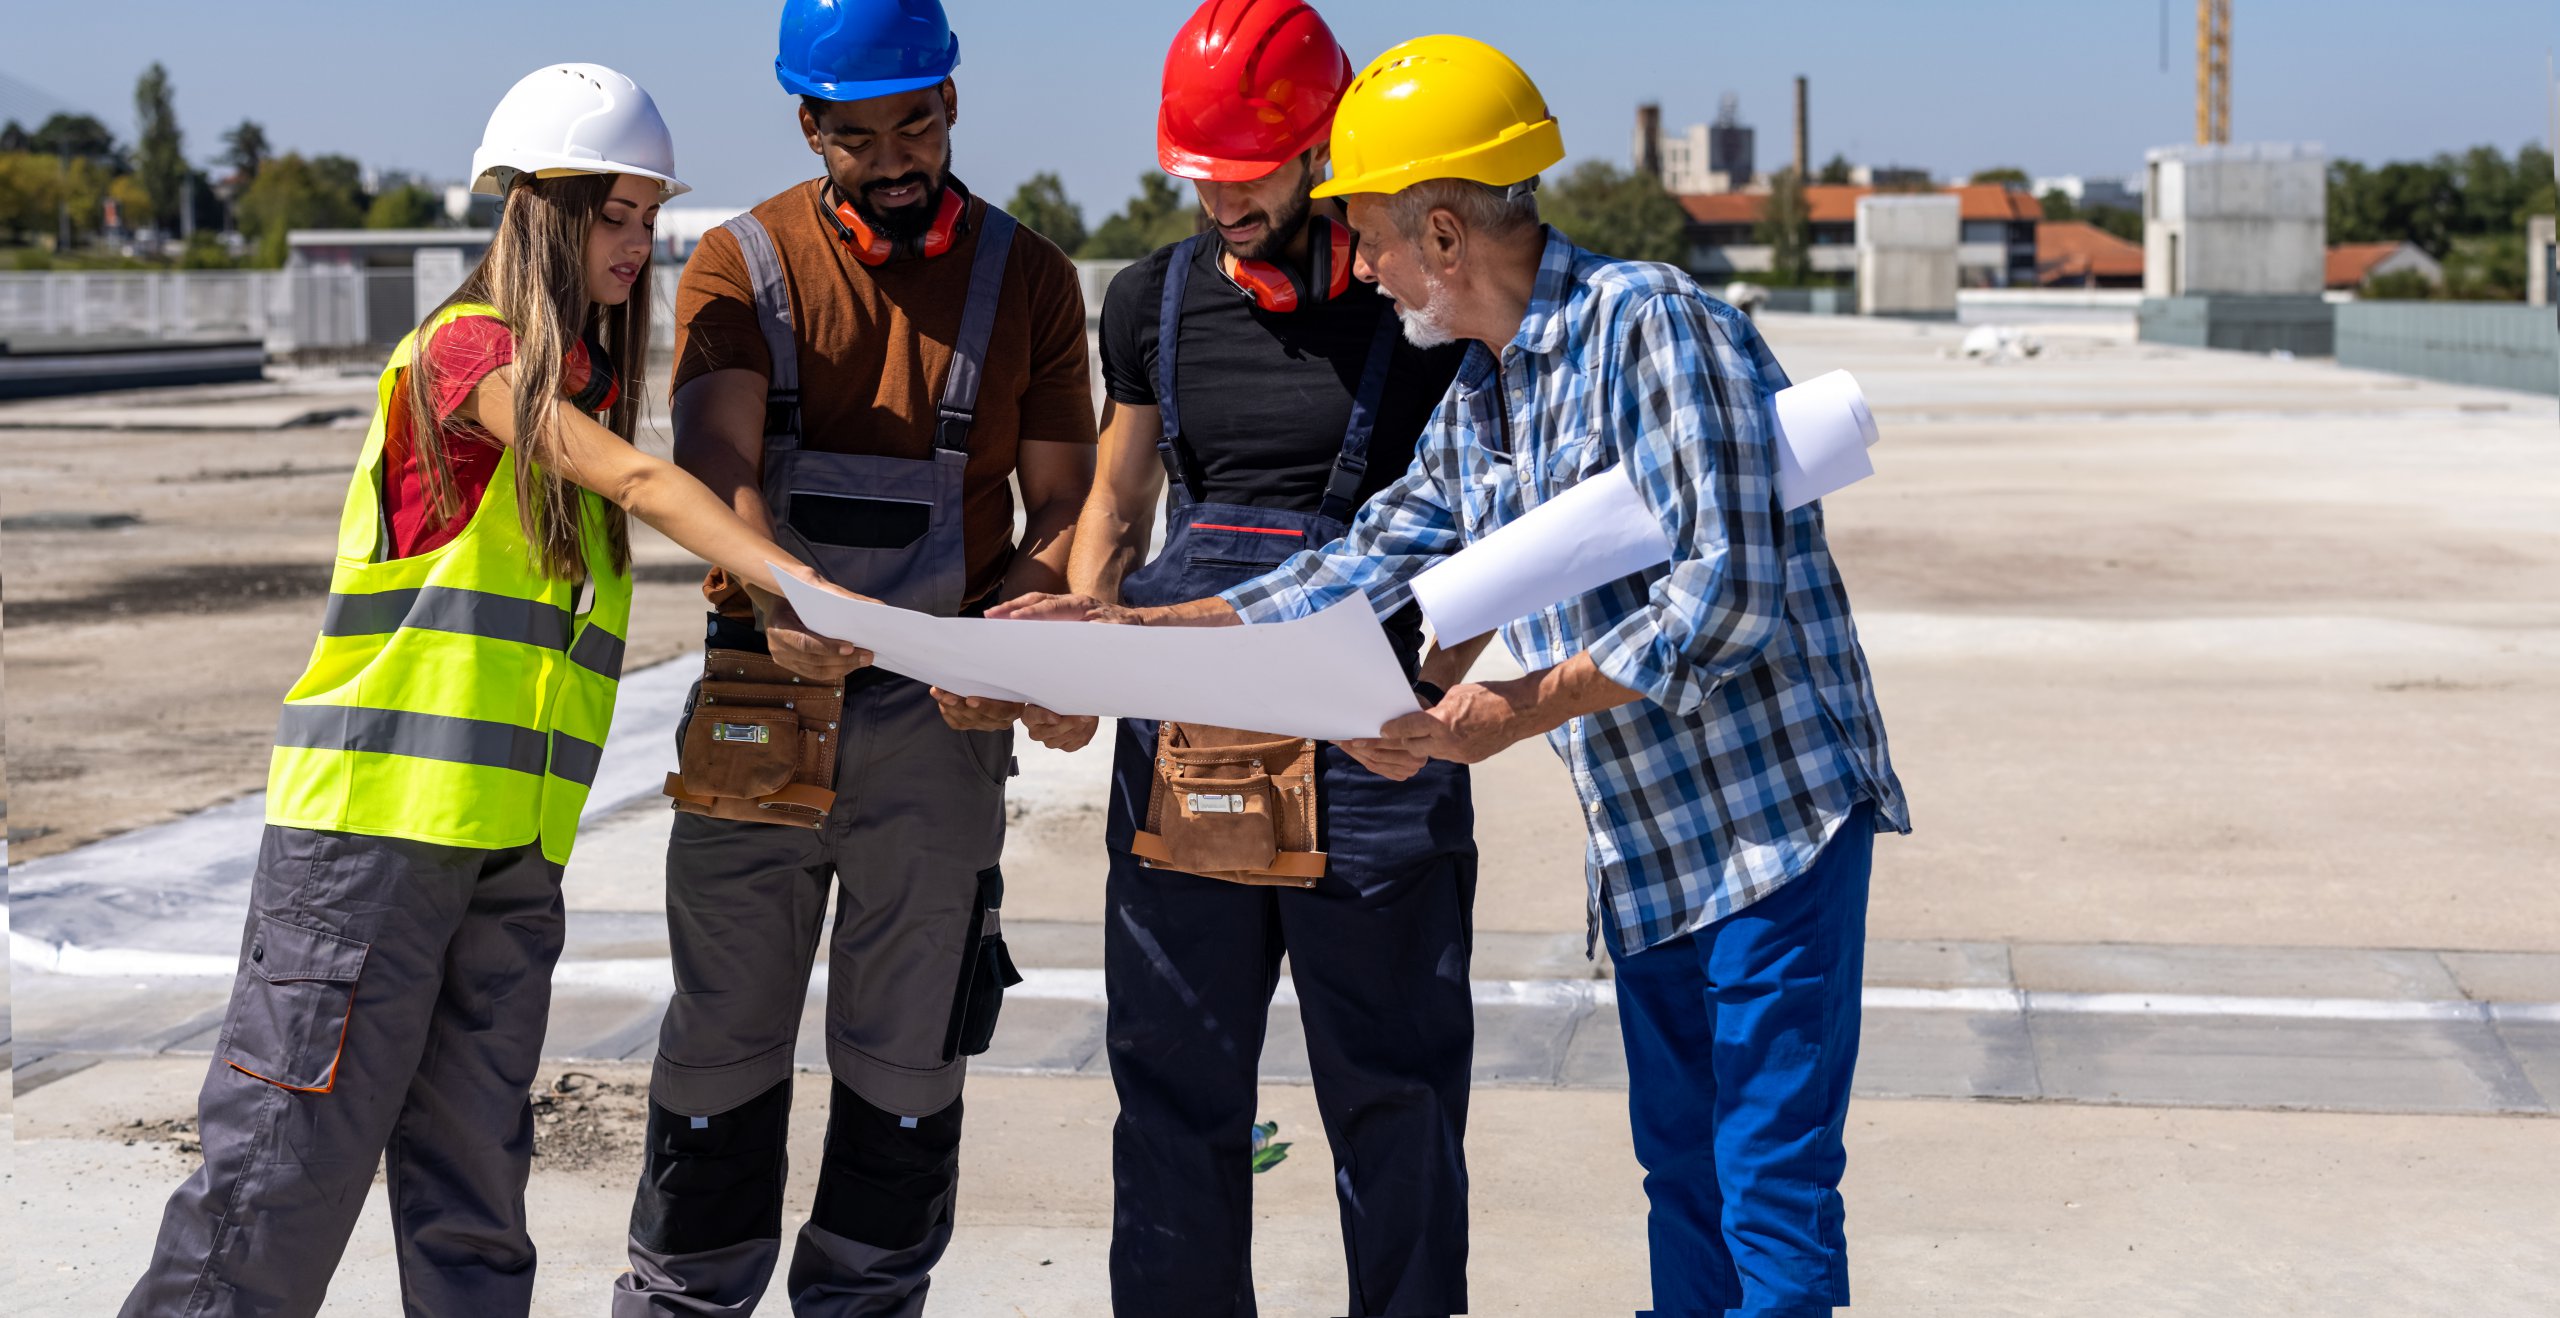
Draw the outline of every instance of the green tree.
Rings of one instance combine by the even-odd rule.
[[[2403,269],[2388,272],[2368,279],[2358,291],[2360,297],[2371,300],[2425,300],[2438,296],[2439,291],[2433,282],[2422,271]]]
[[[241,229],[259,239],[262,257],[276,257],[270,264],[281,264],[286,232],[299,228],[343,228],[358,225],[364,214],[361,197],[347,171],[337,166],[353,166],[341,156],[307,160],[296,152],[269,158],[241,194],[236,208]]]
[[[1197,232],[1196,205],[1164,175],[1151,171],[1140,176],[1138,194],[1095,229],[1076,254],[1083,259],[1135,259]]]
[[[183,227],[182,210],[189,191],[190,168],[184,156],[183,139],[174,107],[174,92],[164,67],[156,61],[139,77],[134,94],[138,129],[135,171],[148,198],[150,215],[167,231]]]
[[[39,154],[97,161],[115,166],[122,165],[121,155],[113,136],[105,126],[92,116],[57,112],[48,118],[28,139],[28,149]]]
[[[63,184],[63,171],[58,158],[23,152],[0,153],[0,232],[4,232],[12,244],[22,243],[31,234],[51,233],[56,225]]]
[[[2080,213],[2079,218],[2104,231],[2131,242],[2139,243],[2144,240],[2144,217],[2138,210],[2116,207],[2099,206]]]
[[[444,216],[441,198],[416,183],[402,183],[386,189],[372,199],[364,218],[364,227],[370,229],[413,229],[431,227]]]
[[[1019,186],[1004,208],[1025,226],[1047,238],[1065,252],[1074,253],[1085,245],[1088,233],[1081,208],[1070,199],[1059,176],[1052,172],[1040,172]]]
[[[1821,167],[1816,177],[1817,182],[1828,185],[1849,185],[1853,178],[1853,166],[1842,154],[1836,154]]]
[[[1685,265],[1688,254],[1686,213],[1653,177],[1623,170],[1608,161],[1585,161],[1540,195],[1543,216],[1576,244],[1594,252],[1627,259]]]
[[[2059,189],[2051,189],[2044,194],[2040,201],[2044,219],[2054,221],[2069,221],[2083,219],[2078,207],[2069,194]]]
[[[218,236],[208,230],[198,230],[188,238],[178,261],[179,269],[231,269],[238,264],[229,253]]]
[[[1810,217],[1802,181],[1791,167],[1780,170],[1773,178],[1771,190],[1760,221],[1755,228],[1755,242],[1771,248],[1771,281],[1786,285],[1804,284],[1810,272]]]
[[[1972,175],[1969,182],[1976,185],[1997,184],[2020,191],[2028,189],[2031,185],[2030,177],[2025,171],[2016,167],[2003,166],[1979,170]]]
[[[5,125],[0,125],[0,154],[15,154],[32,152],[33,136],[18,121],[13,118],[6,121]]]
[[[272,152],[263,127],[255,121],[245,119],[223,134],[224,152],[221,160],[231,168],[243,186],[254,179]]]

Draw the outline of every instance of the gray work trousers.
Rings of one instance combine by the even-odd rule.
[[[760,1299],[778,1261],[789,1085],[807,988],[830,890],[837,894],[824,1018],[833,1103],[814,1213],[799,1235],[788,1283],[796,1314],[871,1318],[921,1313],[930,1271],[950,1239],[971,976],[982,953],[971,929],[993,936],[1012,732],[954,732],[923,685],[879,674],[847,684],[834,809],[819,830],[678,814],[670,838],[665,881],[675,984],[651,1081],[651,1126],[629,1248],[632,1270],[614,1286],[616,1316],[744,1314]]]
[[[315,1314],[381,1164],[385,1169],[405,1313],[501,1318],[529,1312],[536,1261],[523,1204],[534,1135],[530,1102],[564,930],[559,870],[534,846],[491,851],[271,826],[262,839],[238,975],[198,1110],[204,1163],[170,1198],[148,1268],[121,1310],[125,1318]]]

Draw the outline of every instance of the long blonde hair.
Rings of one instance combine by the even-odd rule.
[[[508,191],[495,236],[480,262],[435,313],[465,302],[493,305],[514,339],[513,410],[519,519],[537,570],[554,579],[583,582],[588,575],[578,487],[560,475],[562,380],[571,343],[591,333],[620,372],[618,397],[606,417],[607,427],[628,441],[634,436],[645,388],[652,283],[647,263],[623,305],[603,308],[588,300],[584,275],[589,237],[616,182],[612,174],[580,174],[541,178],[520,173]],[[434,413],[434,366],[425,341],[432,314],[420,330],[404,380],[404,406],[433,524],[441,526],[462,513],[461,499],[449,465],[443,425]],[[604,508],[609,557],[617,571],[629,565],[628,525],[620,508]]]

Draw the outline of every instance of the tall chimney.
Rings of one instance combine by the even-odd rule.
[[[1808,79],[1799,74],[1795,79],[1795,108],[1794,167],[1800,184],[1811,182],[1809,136]]]
[[[1661,112],[1658,103],[1642,103],[1637,108],[1637,138],[1636,165],[1639,172],[1660,183],[1663,173],[1660,145]]]

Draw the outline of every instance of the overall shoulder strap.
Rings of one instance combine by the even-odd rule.
[[[750,278],[758,323],[767,343],[770,360],[765,436],[767,452],[797,448],[801,437],[797,345],[789,292],[776,246],[764,223],[751,212],[738,215],[721,226],[737,241]]]
[[[1016,231],[1016,220],[990,203],[984,208],[961,324],[936,423],[935,448],[967,453],[1010,247]]]
[[[1382,311],[1379,325],[1374,333],[1340,452],[1330,476],[1321,515],[1334,521],[1347,523],[1358,508],[1358,492],[1365,475],[1374,431],[1401,326],[1391,305]]]
[[[1171,252],[1162,289],[1157,341],[1156,390],[1161,423],[1158,451],[1168,477],[1170,493],[1177,504],[1198,501],[1198,491],[1193,488],[1182,451],[1181,426],[1176,391],[1179,332],[1191,269],[1203,245],[1211,240],[1211,234],[1197,234],[1176,244]]]

